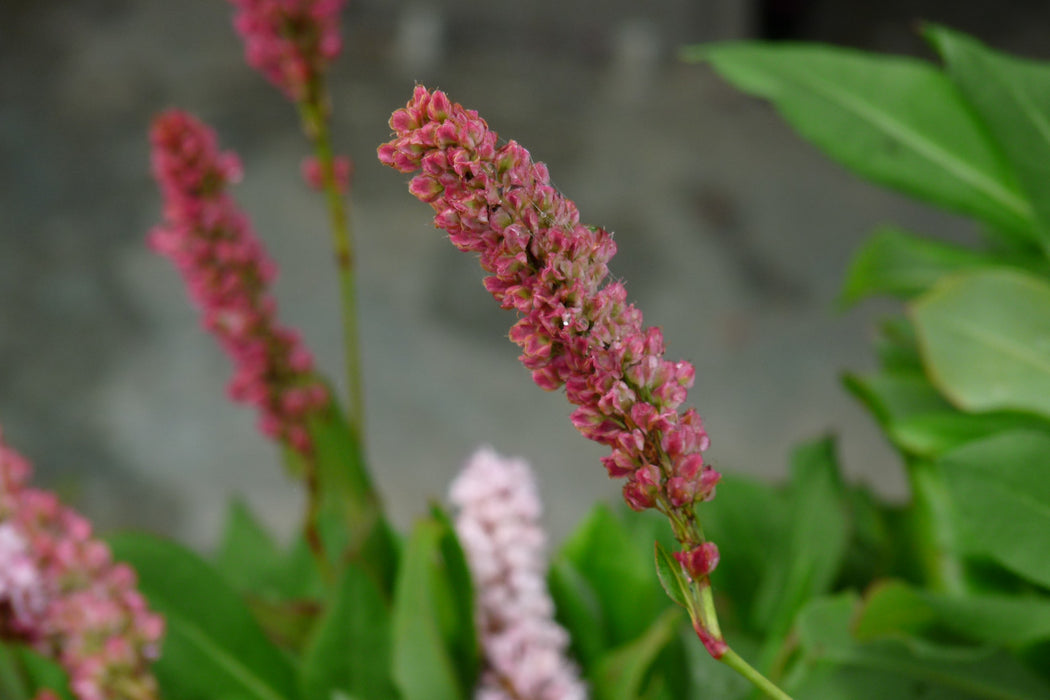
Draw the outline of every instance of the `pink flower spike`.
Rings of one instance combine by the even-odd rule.
[[[641,312],[627,302],[626,288],[619,281],[607,282],[609,261],[617,249],[609,233],[580,223],[576,206],[553,187],[546,166],[534,161],[526,149],[513,141],[500,145],[497,135],[477,113],[449,100],[444,93],[416,86],[411,100],[389,118],[394,138],[377,149],[380,162],[413,176],[408,190],[435,210],[434,225],[446,230],[452,243],[461,250],[477,252],[488,276],[483,284],[501,306],[519,313],[508,337],[522,349],[520,359],[540,387],[549,391],[565,387],[568,400],[577,407],[571,414],[572,424],[586,437],[612,448],[603,463],[611,477],[630,477],[623,496],[631,508],[689,508],[711,496],[717,475],[702,464],[709,441],[695,410],[679,411],[696,376],[692,364],[665,360],[663,335],[658,328],[645,328]],[[636,473],[640,465],[653,465],[652,470]]]
[[[234,25],[245,44],[245,54],[248,64],[261,73],[291,100],[297,102],[306,99],[313,85],[342,50],[339,22],[339,15],[346,0],[229,0],[236,8]]]
[[[148,609],[136,588],[136,575],[127,565],[114,563],[107,545],[93,537],[87,520],[61,505],[54,495],[27,487],[29,464],[5,444],[0,430],[0,640],[24,643],[64,667],[77,700],[158,700],[158,688],[149,666],[156,660],[165,620]],[[41,691],[36,700],[58,697],[49,691]]]
[[[226,390],[234,401],[249,403],[258,408],[260,431],[305,454],[312,448],[305,428],[310,417],[328,407],[328,394],[314,373],[312,357],[297,333],[276,323],[276,303],[267,290],[277,271],[252,230],[250,222],[226,192],[236,161],[234,154],[219,152],[215,132],[187,113],[171,109],[155,118],[151,132],[153,172],[164,198],[165,221],[150,233],[151,248],[172,260],[185,281],[191,298],[202,312],[204,328],[214,334],[235,365],[235,373]]]
[[[554,606],[546,586],[546,536],[540,525],[542,507],[531,469],[524,460],[503,458],[489,448],[479,449],[450,486],[450,499],[457,510],[454,527],[467,558],[475,588],[478,634],[484,663],[475,697],[496,700],[583,700],[588,696],[575,666],[567,659],[568,633],[553,620]]]

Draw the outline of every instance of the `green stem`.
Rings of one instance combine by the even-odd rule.
[[[792,700],[791,697],[754,668],[729,647],[719,660],[734,670],[749,681],[767,696],[776,700]]]
[[[309,97],[298,104],[305,132],[312,142],[321,171],[327,206],[331,223],[332,240],[339,281],[345,349],[345,365],[348,388],[347,420],[358,439],[364,436],[364,403],[357,315],[356,287],[354,273],[354,257],[350,219],[350,201],[340,190],[335,171],[333,151],[325,106],[327,101],[322,86],[317,86],[309,91]]]
[[[930,589],[950,594],[965,594],[967,585],[963,566],[954,553],[954,540],[950,523],[950,500],[942,478],[935,465],[927,460],[909,459],[906,463],[913,501],[913,525],[915,534],[914,541],[923,575]]]

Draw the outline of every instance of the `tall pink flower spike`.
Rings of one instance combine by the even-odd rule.
[[[0,431],[0,639],[23,642],[61,664],[69,675],[71,689],[78,700],[157,700],[158,688],[149,666],[159,656],[159,645],[164,629],[164,620],[147,608],[145,600],[136,589],[136,575],[129,566],[114,562],[105,543],[92,537],[90,524],[75,512],[61,505],[53,494],[26,487],[32,469],[27,461],[6,445]],[[54,694],[43,690],[36,700],[56,699]]]
[[[490,274],[483,283],[503,308],[517,310],[519,317],[509,337],[523,349],[520,358],[540,387],[550,391],[565,387],[567,399],[577,407],[570,418],[582,435],[612,448],[602,462],[612,478],[626,477],[622,495],[634,510],[656,508],[667,515],[684,550],[675,554],[690,578],[703,582],[717,561],[717,548],[701,537],[692,505],[712,497],[720,475],[703,462],[709,440],[696,410],[679,411],[695,378],[692,364],[665,360],[661,329],[642,326],[642,313],[626,301],[626,289],[619,280],[603,285],[616,246],[607,231],[581,224],[576,206],[551,185],[547,169],[514,141],[498,146],[497,136],[477,113],[450,102],[444,93],[417,86],[406,108],[394,112],[389,122],[396,138],[378,148],[379,161],[405,173],[422,171],[411,180],[409,192],[433,206],[435,226],[446,230],[457,249],[479,253],[482,268]],[[719,645],[708,646],[717,657],[724,651]]]
[[[238,9],[233,24],[245,43],[246,61],[280,89],[293,103],[307,99],[317,80],[342,49],[342,41],[339,29],[339,15],[346,0],[229,0]]]
[[[540,523],[542,507],[532,472],[525,460],[503,458],[490,448],[478,449],[450,487],[450,500],[457,510],[454,526],[467,558],[475,587],[478,630],[484,665],[474,700],[584,700],[588,695],[574,665],[565,657],[569,642],[568,633],[553,620],[554,606],[545,584],[547,562],[545,557],[546,537]]]
[[[219,153],[213,131],[187,113],[171,109],[155,118],[151,132],[153,172],[163,194],[165,222],[150,232],[149,243],[155,251],[170,258],[182,274],[190,296],[203,312],[203,326],[216,336],[237,369],[227,388],[231,399],[253,405],[260,411],[259,430],[305,454],[312,448],[306,424],[310,416],[328,406],[329,394],[314,373],[313,359],[297,332],[278,325],[276,303],[267,290],[276,275],[276,268],[253,233],[249,221],[226,192],[227,185],[240,179],[240,163],[232,152]]]

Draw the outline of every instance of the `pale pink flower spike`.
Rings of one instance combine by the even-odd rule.
[[[477,623],[484,664],[475,700],[583,700],[588,696],[575,666],[566,657],[569,640],[567,632],[553,620],[554,606],[546,587],[546,537],[540,523],[542,506],[532,472],[525,460],[504,458],[488,447],[475,453],[450,487],[450,500],[457,510],[454,526],[469,563],[475,588]]]

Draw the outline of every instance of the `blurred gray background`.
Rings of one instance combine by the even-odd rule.
[[[1002,48],[1045,57],[1050,11],[1044,2],[832,2],[828,0],[481,1],[475,0],[352,1],[343,16],[347,50],[332,71],[336,147],[355,159],[354,206],[366,378],[368,449],[375,475],[398,524],[406,526],[431,498],[441,498],[460,465],[479,443],[530,459],[540,474],[551,528],[558,537],[597,499],[619,497],[597,459],[604,452],[571,429],[567,401],[532,385],[505,333],[514,320],[485,294],[476,262],[452,248],[430,224],[430,209],[406,193],[407,178],[377,164],[374,148],[388,137],[387,117],[408,99],[415,81],[442,88],[548,164],[555,184],[578,204],[585,221],[614,231],[620,252],[611,265],[651,324],[663,325],[672,357],[694,361],[698,377],[691,396],[712,434],[711,460],[720,470],[782,479],[791,445],[831,430],[839,435],[847,474],[890,496],[904,496],[898,465],[867,417],[838,385],[841,370],[871,368],[872,320],[894,307],[874,304],[841,315],[833,305],[849,255],[873,226],[887,221],[946,236],[972,238],[973,227],[855,180],[796,137],[767,105],[734,92],[703,66],[679,64],[673,54],[684,43],[751,37],[814,39],[876,50],[929,56],[912,29],[917,18],[946,22]],[[158,195],[149,177],[146,133],[152,113],[173,105],[193,111],[218,129],[222,144],[242,154],[246,175],[236,194],[282,267],[276,291],[284,321],[301,328],[323,368],[340,369],[338,309],[322,201],[299,180],[299,165],[307,151],[292,106],[243,62],[228,3],[217,0],[0,0],[0,421],[9,442],[36,462],[39,484],[57,489],[105,528],[133,525],[172,534],[199,547],[214,544],[227,498],[240,494],[278,531],[288,534],[299,516],[300,492],[282,475],[274,448],[254,432],[254,412],[225,401],[228,360],[199,328],[173,268],[145,248],[144,236],[160,217]]]

